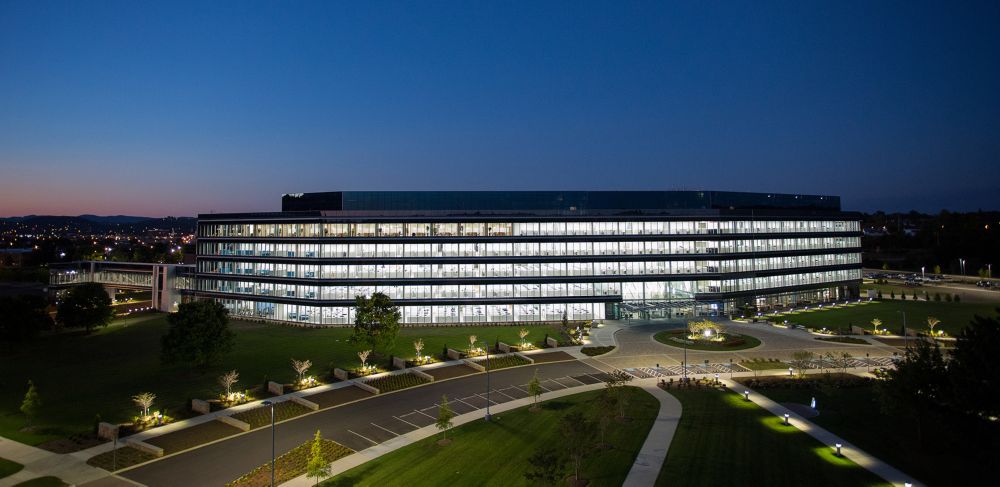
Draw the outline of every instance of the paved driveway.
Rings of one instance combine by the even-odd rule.
[[[436,418],[438,402],[443,394],[447,394],[456,412],[463,413],[486,407],[486,375],[480,374],[370,398],[362,401],[324,410],[280,424],[276,426],[276,451],[279,455],[309,440],[318,428],[323,436],[356,450],[361,450],[422,426],[432,424]],[[271,460],[271,429],[264,427],[252,432],[146,464],[125,472],[121,476],[149,486],[220,486]],[[601,381],[604,373],[581,362],[574,361],[515,368],[491,373],[491,404],[500,403],[527,396],[525,386],[537,369],[544,389],[552,390]]]

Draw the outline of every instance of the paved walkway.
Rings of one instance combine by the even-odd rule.
[[[81,484],[109,476],[108,472],[88,465],[84,462],[70,455],[53,453],[45,450],[0,437],[0,457],[22,464],[24,468],[20,471],[10,476],[0,479],[0,487],[11,486],[35,478],[45,476],[55,476],[71,484]]]
[[[907,483],[917,486],[921,485],[911,477],[828,431],[809,421],[792,410],[773,401],[762,394],[732,380],[722,379],[723,383],[731,389],[739,392],[750,391],[749,397],[751,401],[767,410],[779,418],[783,418],[785,413],[789,414],[791,424],[800,430],[806,433],[832,448],[838,443],[842,444],[841,451],[844,456],[860,466],[868,470],[896,486],[901,486]]]
[[[654,485],[664,462],[671,442],[677,428],[682,412],[682,406],[679,400],[657,386],[657,379],[634,380],[635,385],[647,391],[659,400],[660,408],[656,419],[635,461],[624,482],[622,487],[641,487]]]

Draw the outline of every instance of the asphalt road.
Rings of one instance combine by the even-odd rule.
[[[436,417],[437,404],[443,394],[448,396],[455,411],[460,414],[486,407],[486,374],[479,374],[369,398],[358,402],[324,410],[277,425],[275,429],[275,451],[279,455],[311,439],[318,428],[323,436],[356,450],[360,450],[423,426],[433,424]],[[119,474],[124,477],[149,486],[220,486],[271,460],[271,430],[265,427],[235,437],[146,464]],[[501,370],[490,373],[492,403],[500,403],[527,396],[523,386],[529,382],[537,369],[544,388],[551,390],[600,381],[603,376],[601,371],[578,361],[570,361]]]

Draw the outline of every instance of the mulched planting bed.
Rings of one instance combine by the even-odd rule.
[[[854,337],[842,336],[838,336],[836,337],[817,337],[816,340],[828,342],[845,343],[849,344],[870,345],[870,343],[862,339]]]
[[[232,415],[232,417],[250,424],[252,430],[253,429],[271,424],[271,412],[269,406],[261,406],[249,410]],[[279,422],[283,420],[289,419],[312,411],[306,407],[290,401],[285,401],[275,404],[274,409],[274,421]]]
[[[530,364],[531,362],[523,358],[516,355],[506,355],[508,356],[496,357],[490,357],[487,364],[487,359],[477,360],[476,363],[488,368],[489,370],[493,370]]]
[[[126,446],[120,446],[116,452],[110,451],[94,456],[87,460],[87,464],[110,471],[112,471],[113,462],[118,470],[142,463],[157,458],[155,455],[143,452],[134,448]],[[115,455],[117,458],[115,462]]]
[[[344,387],[304,397],[305,399],[317,404],[322,409],[336,406],[372,396],[372,394],[358,387],[353,386],[349,387]]]
[[[435,378],[435,381],[459,377],[476,373],[477,371],[471,367],[464,365],[455,365],[453,366],[440,367],[424,370],[424,371]]]
[[[876,379],[841,373],[816,373],[800,378],[796,377],[778,376],[747,377],[737,378],[736,381],[749,387],[755,389],[782,388],[806,388],[810,389],[823,386],[839,388],[870,386],[874,383]]]
[[[79,451],[93,447],[108,441],[100,438],[92,432],[80,433],[71,435],[67,438],[62,438],[42,443],[37,447],[51,452],[63,454]]]
[[[312,441],[308,441],[275,459],[275,484],[280,484],[286,482],[306,473],[307,466],[310,454]],[[227,487],[266,487],[271,485],[271,479],[270,462],[258,467],[249,473],[231,482],[227,483]],[[354,452],[350,449],[333,441],[323,439],[322,444],[323,458],[328,462],[332,462]]]
[[[163,448],[165,455],[181,451],[219,439],[240,433],[240,429],[221,422],[213,420],[149,439],[144,442]]]
[[[557,361],[574,360],[573,356],[565,352],[558,351],[556,352],[540,353],[536,354],[526,355],[529,357],[536,363],[556,362]]]
[[[583,347],[580,352],[589,356],[595,356],[604,354],[610,352],[616,348],[613,346],[596,346],[592,347]]]
[[[409,373],[396,374],[368,380],[363,383],[379,389],[380,393],[390,392],[420,385],[431,381]]]

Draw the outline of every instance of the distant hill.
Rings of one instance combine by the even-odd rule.
[[[133,231],[144,231],[157,229],[174,230],[185,232],[193,232],[197,222],[195,217],[170,217],[158,218],[122,215],[108,216],[87,215],[73,216],[38,215],[0,218],[0,226],[17,225],[21,226],[25,225],[41,229],[48,228],[63,228],[86,232],[101,232],[110,230]]]

